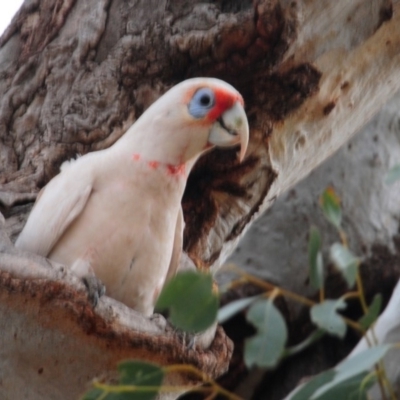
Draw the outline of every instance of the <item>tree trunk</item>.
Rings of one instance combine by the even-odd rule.
[[[183,207],[186,223],[184,249],[191,260],[216,271],[251,225],[274,201],[278,195],[292,186],[333,153],[353,135],[390,99],[400,86],[400,8],[387,0],[330,1],[242,0],[229,1],[171,0],[27,0],[0,40],[0,184],[0,209],[5,218],[2,230],[0,265],[2,348],[7,349],[0,359],[8,366],[2,370],[0,392],[2,398],[57,399],[76,398],[91,378],[110,375],[120,359],[131,357],[167,364],[181,362],[193,363],[214,378],[225,371],[232,351],[231,344],[220,329],[209,350],[185,351],[172,331],[166,332],[162,320],[147,320],[117,302],[104,297],[94,311],[87,302],[81,283],[60,266],[54,266],[44,259],[17,252],[6,237],[15,238],[22,227],[37,192],[56,174],[61,163],[77,154],[105,148],[114,143],[148,106],[168,88],[183,79],[195,76],[215,76],[232,83],[244,96],[251,129],[251,140],[247,157],[240,166],[235,160],[235,151],[225,152],[214,151],[201,159],[190,176],[183,201]],[[173,376],[169,383],[195,383],[182,376]],[[375,243],[376,235],[366,235],[367,247]],[[393,222],[386,236],[393,233]]]
[[[329,246],[339,241],[337,231],[325,219],[319,205],[319,196],[328,185],[332,185],[341,198],[343,214],[343,226],[348,236],[350,249],[363,260],[361,267],[363,284],[369,304],[376,293],[381,293],[386,304],[400,275],[400,258],[399,245],[400,183],[390,185],[384,182],[389,169],[400,161],[399,123],[400,93],[394,97],[368,125],[365,129],[304,180],[279,198],[268,212],[255,222],[228,260],[248,272],[292,291],[307,295],[315,295],[315,291],[310,288],[308,276],[308,239],[311,225],[318,227],[322,235],[325,266],[329,265]],[[328,338],[299,355],[290,358],[274,372],[257,371],[247,374],[240,363],[232,367],[232,374],[241,372],[241,384],[236,389],[238,394],[253,400],[282,400],[289,391],[304,378],[314,375],[335,365],[345,357],[361,337],[350,332],[344,340]],[[287,302],[285,312],[290,330],[290,345],[298,343],[308,335],[312,328],[297,303]],[[348,289],[335,272],[330,270],[330,277],[327,282],[327,298],[338,298]],[[241,358],[241,345],[248,332],[240,335],[235,330],[235,324],[231,322],[226,327],[228,335],[235,337],[235,359]],[[347,316],[357,320],[361,315],[354,301],[348,305]],[[218,275],[218,281],[224,285],[231,277],[230,273],[223,272]],[[400,394],[400,377],[396,376],[395,386]],[[236,387],[237,377],[234,382],[227,381],[228,387]],[[377,397],[369,397],[375,400],[380,400],[380,391]]]

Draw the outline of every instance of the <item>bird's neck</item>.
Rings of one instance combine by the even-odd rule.
[[[117,142],[112,149],[118,153],[118,157],[122,157],[128,161],[128,165],[139,165],[150,171],[164,173],[167,177],[183,179],[186,180],[193,166],[196,162],[199,156],[193,157],[189,160],[185,160],[178,156],[179,154],[172,156],[163,152],[158,151],[155,148],[152,152],[148,147],[139,145],[131,146],[125,140]]]
[[[168,176],[174,176],[187,177],[193,166],[202,153],[189,157],[187,156],[188,144],[182,141],[176,140],[170,138],[166,139],[163,134],[158,134],[157,140],[151,141],[146,135],[142,135],[140,130],[132,131],[128,131],[113,146],[115,150],[119,152],[120,156],[127,158],[133,163],[137,163],[146,164],[150,169],[154,170],[165,171]]]
[[[166,163],[144,157],[141,153],[133,153],[130,160],[134,163],[140,163],[146,166],[151,170],[164,172],[168,176],[180,178],[187,178],[189,172],[194,163],[190,163],[186,162],[187,163],[174,164]]]

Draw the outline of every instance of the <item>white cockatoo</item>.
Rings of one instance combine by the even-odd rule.
[[[146,110],[143,114],[115,144],[107,149],[90,153],[62,165],[60,173],[51,180],[39,195],[25,226],[16,242],[16,248],[36,253],[69,267],[82,278],[94,275],[104,283],[108,295],[146,315],[152,315],[155,301],[167,278],[175,274],[178,264],[182,246],[183,222],[181,201],[189,172],[200,155],[215,146],[225,147],[240,144],[240,161],[244,156],[248,143],[249,129],[241,95],[230,85],[218,79],[206,78],[197,78],[187,80],[173,87]]]

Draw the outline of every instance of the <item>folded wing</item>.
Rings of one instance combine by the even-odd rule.
[[[85,207],[92,191],[92,183],[87,177],[83,179],[75,173],[78,170],[71,165],[64,167],[61,173],[51,180],[39,195],[26,224],[15,244],[17,248],[29,251],[46,257],[50,252],[70,225],[79,215]]]

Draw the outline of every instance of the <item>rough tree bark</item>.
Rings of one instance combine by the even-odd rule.
[[[0,40],[0,204],[5,220],[2,226],[0,262],[0,325],[2,330],[1,379],[0,393],[3,398],[56,399],[76,398],[91,378],[98,376],[109,377],[119,360],[130,356],[162,363],[191,362],[214,378],[226,370],[232,350],[231,343],[220,329],[210,348],[187,352],[172,332],[167,331],[161,318],[156,321],[147,320],[111,299],[104,297],[94,311],[87,302],[82,284],[60,266],[54,266],[44,259],[17,252],[7,238],[16,239],[37,192],[57,172],[61,163],[79,153],[105,148],[119,138],[149,104],[173,84],[192,76],[217,76],[233,84],[244,96],[251,127],[251,143],[246,161],[238,166],[234,152],[213,152],[201,159],[191,175],[183,201],[186,225],[184,251],[194,263],[217,270],[255,219],[273,203],[277,196],[303,178],[351,137],[390,99],[400,86],[400,8],[387,0],[330,1],[244,0],[225,1],[177,0],[27,0]],[[196,384],[183,376],[169,377],[171,383]]]

